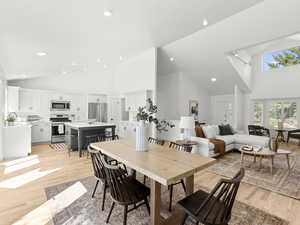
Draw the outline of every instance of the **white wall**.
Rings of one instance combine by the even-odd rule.
[[[233,108],[234,106],[234,95],[217,95],[215,96],[211,96],[211,111],[210,109],[211,117],[211,124],[216,124],[218,125],[224,123],[229,123],[233,125],[233,116],[231,120],[227,115],[228,121],[225,121],[226,113],[229,105],[230,103]],[[234,107],[233,109],[233,114],[234,112]]]
[[[158,101],[158,105],[160,110],[159,117],[169,120],[179,120],[181,116],[185,116],[189,114],[189,100],[197,100],[199,103],[199,121],[204,122],[210,122],[210,97],[208,93],[205,88],[201,87],[200,83],[193,80],[185,74],[180,72],[166,75],[158,75],[158,87],[157,91]]]
[[[244,131],[246,130],[245,125],[245,119],[246,121],[245,114],[245,107],[249,107],[248,106],[246,102],[246,94],[236,85],[235,84],[234,93],[234,127],[236,130],[240,130]]]
[[[293,66],[284,68],[280,68],[267,71],[263,71],[262,66],[262,55],[258,55],[253,57],[253,62],[252,60],[253,68],[252,72],[254,81],[251,96],[252,99],[268,99],[291,98],[296,98],[300,97],[299,83],[300,79],[300,65]]]
[[[3,128],[4,124],[5,106],[5,96],[6,82],[1,74],[1,69],[0,71],[0,160],[4,159],[3,158],[3,154],[4,150],[3,149]]]
[[[125,61],[117,66],[114,73],[114,77],[113,81],[114,91],[120,94],[128,92],[131,92],[143,90],[156,90],[156,48],[152,48],[136,56],[131,58]]]

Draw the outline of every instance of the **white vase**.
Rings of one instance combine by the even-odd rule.
[[[136,151],[144,152],[148,151],[148,146],[149,130],[149,126],[145,124],[145,121],[141,120],[136,128]]]

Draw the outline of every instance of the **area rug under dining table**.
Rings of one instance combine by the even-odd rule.
[[[300,199],[300,154],[295,152],[290,155],[290,159],[291,171],[288,170],[287,162],[285,156],[275,156],[274,161],[273,173],[270,172],[270,159],[263,159],[262,168],[259,168],[259,162],[253,163],[253,156],[249,155],[245,156],[243,165],[246,169],[245,176],[242,182],[248,183],[283,195],[297,199]],[[213,173],[223,176],[228,177],[232,177],[241,167],[240,152],[231,152],[217,158],[217,162],[213,165],[207,168],[206,170]]]
[[[92,225],[97,224],[101,225],[106,224],[105,220],[112,202],[109,196],[107,196],[104,211],[100,210],[102,191],[102,186],[98,187],[95,198],[91,198],[91,194],[95,184],[95,180],[94,177],[87,177],[87,178],[80,180],[69,182],[46,188],[45,190],[48,201],[56,201],[59,199],[58,195],[63,192],[67,192],[73,186],[79,184],[84,191],[82,195],[78,195],[76,200],[71,202],[60,210],[52,214],[53,221],[54,225]],[[243,203],[236,201],[232,214],[232,218],[229,224],[232,225],[288,225],[288,222],[265,212]],[[143,206],[128,214],[128,225],[146,225],[150,224],[150,218],[145,207]],[[162,210],[161,215],[163,219],[168,217],[172,214],[168,211],[169,193],[167,187],[162,187]],[[117,205],[114,210],[109,224],[114,225],[121,225],[123,220],[123,207]],[[174,192],[173,201],[175,205],[172,213],[180,213],[180,208],[175,203],[176,202],[185,196],[181,187],[174,187]],[[61,202],[56,202],[57,208],[62,207],[63,203]],[[187,221],[186,225],[194,224],[191,221]],[[202,188],[196,185],[195,190]],[[72,195],[71,190],[69,195]]]

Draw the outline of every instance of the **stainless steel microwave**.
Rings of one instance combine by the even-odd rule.
[[[51,101],[50,110],[53,111],[66,111],[70,110],[70,101]]]

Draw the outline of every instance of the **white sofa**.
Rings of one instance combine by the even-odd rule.
[[[227,135],[225,136],[217,135],[216,138],[224,141],[226,145],[226,152],[227,152],[234,149],[238,149],[243,145],[247,144],[248,145],[256,145],[264,147],[268,146],[269,139],[268,137],[258,136],[243,134],[235,134],[233,135]],[[192,135],[191,140],[197,142],[198,144],[199,145],[193,147],[192,153],[197,154],[198,154],[209,157],[213,157],[219,155],[214,153],[214,144],[210,142],[209,143],[209,139],[193,136]]]

